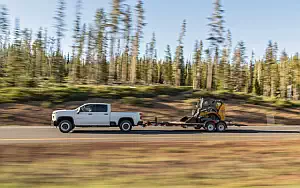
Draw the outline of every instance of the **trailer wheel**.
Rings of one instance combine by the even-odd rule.
[[[209,132],[214,132],[216,129],[216,127],[214,123],[212,122],[208,122],[207,124],[206,122],[205,129]]]
[[[220,122],[216,125],[218,126],[216,127],[218,132],[225,132],[227,128],[227,127],[226,123],[222,122]]]

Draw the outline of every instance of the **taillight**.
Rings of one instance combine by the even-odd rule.
[[[140,120],[144,119],[143,118],[143,114],[141,112],[140,114]]]

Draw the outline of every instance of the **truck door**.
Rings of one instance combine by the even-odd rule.
[[[110,114],[109,110],[108,105],[102,104],[95,104],[93,107],[92,124],[90,125],[105,126],[110,126]]]
[[[85,126],[93,125],[90,123],[92,123],[93,115],[93,105],[91,104],[87,104],[89,105],[86,105],[82,107],[81,106],[80,113],[75,115],[75,121],[76,125]]]

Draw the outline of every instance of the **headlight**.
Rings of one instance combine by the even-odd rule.
[[[55,121],[56,119],[56,113],[53,113],[52,116],[52,120]]]

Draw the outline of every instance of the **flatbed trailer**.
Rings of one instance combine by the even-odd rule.
[[[156,117],[155,120],[156,121],[150,121],[144,122],[142,126],[145,127],[151,126],[158,127],[170,127],[174,126],[186,128],[192,127],[196,129],[203,129],[209,132],[216,132],[214,131],[221,132],[225,132],[229,126],[241,126],[237,124],[233,124],[231,120],[226,121],[216,120],[212,120],[208,118],[204,121],[200,123],[196,123],[178,122],[159,122]]]
[[[208,99],[200,98],[199,102],[197,103],[196,107],[197,108],[192,111],[192,116],[187,116],[183,117],[180,121],[176,122],[171,122],[173,121],[167,122],[159,122],[157,118],[158,117],[155,117],[155,121],[151,121],[143,122],[143,127],[152,126],[159,126],[163,127],[180,126],[184,128],[193,127],[196,129],[200,129],[204,128],[206,131],[211,132],[222,132],[226,131],[229,126],[241,126],[237,124],[234,124],[232,120],[230,120],[226,119],[225,112],[225,105],[223,101],[214,99]]]

